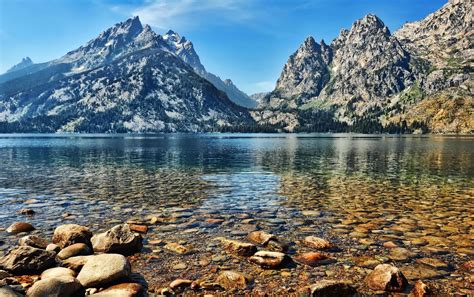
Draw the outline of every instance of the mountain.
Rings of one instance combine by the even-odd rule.
[[[288,60],[277,82],[276,88],[258,104],[260,109],[251,113],[260,125],[272,124],[288,131],[318,131],[331,126],[348,131],[367,132],[409,132],[474,133],[474,121],[472,83],[472,29],[470,23],[471,8],[468,0],[453,0],[420,22],[406,24],[393,34],[376,15],[369,14],[355,22],[349,30],[343,29],[328,47],[322,40],[319,44],[310,35]]]
[[[192,42],[181,36],[177,33],[171,30],[170,30],[162,37],[180,58],[194,69],[196,73],[210,82],[218,89],[226,93],[230,100],[239,105],[248,108],[253,108],[257,105],[255,101],[235,86],[230,79],[223,80],[219,77],[206,71],[205,67],[201,64],[200,59],[195,50]]]
[[[86,44],[60,58],[40,65],[34,64],[21,70],[17,77],[2,77],[7,80],[0,84],[0,132],[54,132],[58,131],[77,132],[184,132],[212,131],[227,126],[253,122],[247,111],[231,102],[226,95],[200,76],[180,58],[162,37],[154,33],[149,26],[142,26],[139,18],[135,17],[111,27]]]
[[[7,73],[17,71],[25,68],[34,64],[32,60],[28,57],[25,57],[17,64],[12,67],[6,71]]]

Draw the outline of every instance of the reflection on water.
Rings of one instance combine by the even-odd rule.
[[[166,135],[146,136],[114,135],[72,136],[0,135],[0,227],[5,227],[17,219],[16,211],[26,206],[37,209],[33,223],[49,233],[59,224],[70,221],[86,224],[96,229],[133,217],[152,215],[173,216],[175,225],[156,228],[154,235],[159,236],[186,227],[196,232],[176,232],[174,236],[191,243],[200,236],[211,238],[225,232],[239,237],[256,228],[271,231],[296,242],[303,236],[316,233],[353,248],[352,254],[372,252],[386,254],[381,243],[391,241],[408,248],[420,257],[435,256],[451,263],[459,263],[473,254],[474,164],[474,137],[404,137],[349,135],[219,135]],[[228,223],[219,228],[209,228],[204,219],[221,216]],[[238,218],[256,221],[240,224]]]

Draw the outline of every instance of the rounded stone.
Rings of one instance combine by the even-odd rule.
[[[71,296],[81,288],[81,285],[77,279],[71,276],[58,276],[49,278],[35,282],[31,288],[27,292],[27,297],[58,297]]]
[[[48,245],[48,241],[38,236],[34,235],[28,235],[19,239],[19,245],[22,246],[28,246],[42,249],[46,249],[46,248]]]
[[[54,267],[56,268],[51,268],[46,270],[42,273],[41,274],[40,278],[42,279],[58,277],[67,276],[75,277],[76,276],[76,272],[71,269],[62,267]]]
[[[304,243],[309,247],[322,250],[323,249],[328,249],[332,248],[332,244],[328,241],[324,239],[318,237],[312,236],[308,236],[304,238]]]
[[[87,260],[80,272],[77,278],[83,287],[87,287],[85,288],[104,286],[120,279],[128,277],[130,273],[130,264],[124,256],[119,254],[102,254],[100,255],[89,256]]]
[[[15,234],[25,232],[29,232],[35,230],[35,229],[30,223],[24,222],[15,222],[6,229],[6,232],[9,233]]]
[[[246,289],[247,285],[247,281],[244,275],[238,272],[229,270],[221,272],[216,281],[220,286],[227,290],[236,289]]]
[[[94,294],[90,295],[92,297],[135,297],[142,296],[143,294],[143,286],[137,283],[121,283],[123,284],[118,284],[107,288],[104,290]]]
[[[91,240],[94,252],[113,253],[117,253],[125,255],[129,255],[140,251],[142,247],[142,237],[137,233],[132,232],[128,224],[124,224],[115,226],[107,231],[93,236]]]
[[[53,242],[62,248],[78,243],[83,243],[89,246],[91,245],[91,240],[92,234],[88,228],[80,225],[72,224],[65,224],[67,225],[62,225],[56,228],[53,235]]]
[[[69,246],[61,250],[57,255],[59,259],[64,260],[71,257],[82,255],[88,255],[92,253],[91,249],[85,244],[83,243],[78,243]]]
[[[262,267],[263,268],[273,269],[277,268],[281,265],[282,265],[286,258],[285,254],[280,252],[264,251],[259,251],[249,258],[249,261]]]
[[[404,290],[408,283],[407,279],[405,277],[398,268],[392,265],[386,264],[381,264],[376,266],[374,270],[367,275],[365,282],[370,289],[374,290],[379,291],[400,292]]]
[[[55,261],[55,253],[48,251],[27,246],[21,246],[14,249],[7,255],[0,259],[0,267],[15,274],[20,274],[37,273],[42,271],[54,265]]]

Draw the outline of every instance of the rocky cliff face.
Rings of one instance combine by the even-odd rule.
[[[6,71],[8,73],[18,71],[25,68],[30,66],[34,64],[32,60],[28,57],[25,57],[17,64],[12,67]]]
[[[194,69],[196,73],[210,82],[218,89],[226,93],[230,100],[236,104],[243,107],[252,108],[256,106],[256,102],[246,94],[237,88],[230,79],[222,80],[221,78],[214,74],[207,72],[194,48],[193,43],[170,29],[163,37],[163,38],[175,53],[180,58]]]
[[[96,38],[59,59],[46,63],[22,76],[0,83],[0,131],[41,132],[69,131],[82,132],[140,132],[179,131],[184,132],[211,131],[220,127],[252,122],[247,111],[231,102],[226,95],[200,76],[187,64],[181,60],[160,36],[155,34],[148,26],[143,27],[137,17],[118,24],[102,33]]]
[[[442,127],[446,127],[445,132],[474,132],[473,120],[466,121],[468,113],[474,119],[474,113],[469,106],[472,101],[472,64],[473,60],[472,37],[472,8],[468,0],[453,0],[420,22],[406,24],[393,35],[379,18],[370,14],[355,22],[349,30],[343,30],[328,48],[324,43],[317,44],[312,37],[306,39],[300,47],[288,60],[277,83],[276,89],[260,103],[260,108],[272,111],[272,118],[280,118],[279,125],[290,131],[297,130],[303,123],[309,121],[305,117],[320,113],[308,113],[307,109],[333,113],[333,120],[353,126],[357,125],[361,126],[380,125],[381,129],[388,126],[404,126],[422,126],[424,130],[442,132]],[[460,128],[453,129],[454,116],[440,116],[445,123],[434,123],[427,117],[418,115],[412,120],[406,111],[412,109],[422,113],[421,102],[434,96],[437,102],[457,98],[457,104],[437,104],[437,106],[450,109],[450,114],[462,114]],[[257,121],[262,122],[261,112],[253,114]],[[289,119],[288,112],[294,115],[288,123],[284,122]],[[430,108],[430,116],[435,112]]]

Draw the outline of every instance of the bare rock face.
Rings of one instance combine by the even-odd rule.
[[[117,254],[102,254],[100,255],[90,256],[77,277],[82,286],[87,288],[91,287],[104,286],[120,279],[128,277],[130,274],[130,265],[127,259],[123,255]]]
[[[81,288],[81,285],[77,279],[71,276],[58,276],[49,278],[35,282],[31,288],[27,292],[27,297],[56,297],[71,296]]]
[[[118,225],[103,233],[98,234],[92,237],[91,240],[94,252],[113,253],[117,253],[127,255],[132,254],[141,250],[142,246],[142,237],[137,233],[132,232],[128,224],[121,224],[123,225]]]
[[[9,254],[0,259],[0,268],[4,269],[11,272],[15,274],[22,274],[37,273],[42,271],[54,265],[55,261],[55,253],[27,246],[20,246],[11,251]]]
[[[389,264],[381,264],[376,266],[374,270],[366,277],[365,282],[370,289],[374,290],[379,291],[400,292],[404,290],[408,283],[407,279],[405,277],[398,268]]]
[[[308,99],[319,95],[324,86],[329,80],[329,72],[328,65],[332,57],[332,50],[322,40],[320,45],[310,36],[304,42],[296,52],[291,56],[286,64],[280,77],[277,82],[276,89],[269,98],[268,105],[272,108],[278,107],[291,108],[295,108],[303,103]]]
[[[92,245],[90,241],[92,234],[88,228],[86,227],[74,224],[68,224],[66,225],[62,225],[56,228],[54,232],[53,238],[53,242],[62,248],[69,246],[76,243],[83,243],[89,246]]]

